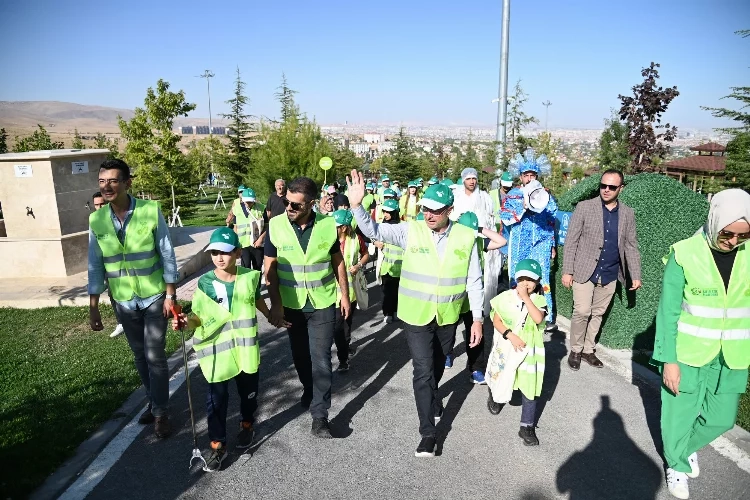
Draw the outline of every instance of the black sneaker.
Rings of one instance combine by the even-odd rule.
[[[442,417],[444,412],[444,408],[441,403],[441,405],[436,409],[434,417],[435,422],[436,426],[440,421]]]
[[[309,392],[305,391],[302,396],[300,400],[300,405],[305,409],[309,409],[312,399],[312,391]]]
[[[535,433],[535,426],[521,426],[518,434],[522,439],[524,441],[524,445],[529,446],[535,446],[539,445],[539,441]]]
[[[236,447],[242,449],[248,448],[252,445],[254,437],[254,429],[251,422],[240,422],[240,432],[238,433],[237,440],[238,441]]]
[[[498,415],[501,411],[504,405],[501,403],[496,403],[493,398],[490,390],[488,389],[489,394],[487,402],[487,407],[489,411],[492,415]]]
[[[349,359],[350,359],[356,355],[357,351],[357,346],[351,345],[349,346],[348,355]]]
[[[348,361],[340,361],[337,370],[340,373],[349,371],[350,367]]]
[[[149,403],[145,411],[141,415],[138,420],[138,423],[142,425],[148,425],[154,423],[155,419],[154,415],[152,413],[152,407],[150,403]]]
[[[314,436],[325,439],[331,439],[332,437],[330,430],[329,424],[327,418],[314,418],[312,422],[311,432]]]
[[[225,446],[220,442],[212,442],[210,447],[210,451],[208,459],[206,461],[206,466],[204,467],[204,471],[209,472],[220,471],[221,465],[227,454]]]
[[[415,452],[415,457],[435,457],[435,452],[436,442],[435,437],[429,436],[427,437],[422,437],[422,438]]]

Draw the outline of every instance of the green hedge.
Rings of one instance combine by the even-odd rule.
[[[675,180],[661,174],[640,174],[626,177],[626,185],[620,196],[621,201],[634,209],[636,220],[636,226],[642,263],[642,277],[643,287],[635,293],[626,291],[618,282],[617,290],[611,306],[604,319],[600,341],[603,345],[614,348],[652,349],[655,329],[654,320],[660,296],[663,273],[662,257],[666,256],[671,245],[692,235],[707,219],[709,203],[704,196],[693,192]],[[573,211],[577,202],[598,196],[601,175],[585,178],[558,200],[560,210]],[[565,247],[561,246],[555,269],[554,291],[558,313],[569,318],[572,312],[572,292],[559,285],[562,272],[562,260]]]

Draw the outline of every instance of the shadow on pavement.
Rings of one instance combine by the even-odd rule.
[[[551,334],[549,341],[544,342],[545,350],[545,367],[542,390],[537,402],[536,419],[538,425],[547,403],[552,400],[560,378],[562,361],[567,356],[567,349],[565,344],[566,336],[564,332],[556,328]],[[514,396],[519,397],[516,393]]]
[[[656,499],[662,480],[661,468],[649,458],[627,434],[622,417],[610,407],[610,397],[601,395],[602,408],[593,421],[594,431],[593,439],[585,449],[574,454],[564,463],[557,473],[556,485],[559,493],[569,493],[569,500],[597,500],[602,499],[643,500]]]

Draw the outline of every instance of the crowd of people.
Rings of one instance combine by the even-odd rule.
[[[469,380],[488,387],[487,410],[496,416],[517,390],[523,401],[518,435],[526,446],[538,445],[536,403],[541,394],[545,370],[545,333],[556,329],[550,269],[558,254],[555,233],[556,201],[540,182],[550,169],[547,158],[530,150],[516,156],[490,192],[480,189],[475,168],[461,171],[461,184],[438,178],[410,180],[403,190],[385,174],[375,181],[354,170],[346,181],[318,188],[310,178],[278,179],[266,205],[257,202],[253,188],[241,186],[223,227],[213,232],[208,247],[215,269],[200,278],[191,314],[172,318],[173,327],[195,329],[193,346],[208,387],[207,411],[210,445],[206,470],[219,470],[227,451],[228,382],[234,378],[242,402],[237,447],[251,446],[259,383],[258,311],[275,327],[287,330],[295,370],[302,386],[300,404],[311,412],[313,436],[331,438],[329,415],[333,374],[332,347],[336,346],[338,372],[344,376],[356,351],[352,343],[353,313],[370,305],[365,274],[370,267],[381,288],[382,325],[401,321],[413,364],[413,389],[419,424],[415,457],[435,456],[438,423],[444,410],[437,390],[445,370],[452,368],[458,324],[463,324]],[[707,223],[692,237],[674,244],[665,260],[664,286],[656,321],[656,340],[652,362],[662,371],[662,434],[669,492],[678,498],[688,498],[687,479],[699,476],[697,451],[733,425],[740,397],[746,387],[750,357],[750,261],[750,194],[728,189],[713,196]],[[139,423],[153,424],[157,437],[170,435],[165,334],[178,276],[169,233],[157,203],[128,195],[132,176],[122,160],[108,160],[100,167],[96,209],[90,217],[89,282],[91,328],[102,330],[98,296],[108,287],[119,324],[134,354],[135,363],[150,402]],[[641,287],[641,266],[634,211],[618,198],[625,187],[623,173],[609,169],[602,174],[598,197],[579,203],[571,219],[565,243],[561,285],[574,290],[568,366],[575,373],[583,361],[596,369],[605,366],[596,355],[596,338],[618,282],[633,293]],[[265,282],[270,307],[259,293]]]

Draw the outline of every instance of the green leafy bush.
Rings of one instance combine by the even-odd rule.
[[[640,174],[626,177],[626,185],[620,196],[620,200],[635,210],[636,226],[642,263],[642,288],[636,292],[627,292],[619,283],[611,307],[604,319],[600,341],[604,345],[615,348],[652,349],[653,344],[655,316],[659,301],[664,267],[661,259],[667,254],[671,245],[692,235],[707,219],[709,203],[704,196],[693,192],[677,181],[661,174]],[[560,210],[573,211],[578,202],[598,196],[601,176],[597,175],[581,181],[558,200]],[[559,314],[570,318],[572,311],[572,292],[559,285],[562,273],[562,260],[565,248],[561,246],[555,271],[554,293]]]

